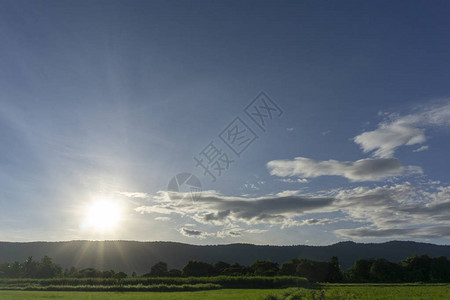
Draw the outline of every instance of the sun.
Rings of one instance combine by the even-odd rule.
[[[102,199],[96,201],[87,207],[85,220],[82,224],[82,227],[91,229],[95,231],[102,232],[111,231],[115,229],[120,222],[122,215],[122,210],[120,206],[117,202],[110,200],[106,199]]]

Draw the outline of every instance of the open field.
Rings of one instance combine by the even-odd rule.
[[[221,289],[223,290],[190,292],[47,292],[25,291],[0,291],[0,299],[4,300],[17,299],[28,299],[39,300],[58,299],[71,300],[75,299],[98,300],[136,300],[140,299],[153,300],[176,300],[174,299],[201,300],[211,299],[218,300],[243,300],[264,299],[265,296],[279,292],[279,290],[242,289]]]
[[[273,297],[262,298],[266,300],[302,299],[327,300],[345,300],[349,299],[362,300],[407,300],[412,300],[449,299],[450,293],[450,285],[446,284],[439,284],[435,285],[431,284],[327,284],[316,290],[298,288],[294,288],[282,290],[272,294]]]
[[[154,278],[128,278],[119,280],[115,279],[91,278],[62,278],[40,279],[0,279],[0,290],[55,291],[110,291],[127,292],[125,291],[156,292],[195,291],[217,289],[267,289],[272,288],[276,289],[292,287],[310,287],[315,285],[308,282],[305,278],[294,276],[274,276],[270,277],[258,276],[217,276],[213,277],[184,277],[166,278],[162,277]]]
[[[366,299],[389,300],[393,299],[397,300],[408,299],[417,300],[421,299],[426,300],[448,299],[450,294],[450,284],[327,284],[318,289],[291,288],[287,289],[225,289],[205,291],[183,292],[52,292],[30,291],[0,291],[0,296],[1,300],[18,299],[90,299],[94,300],[113,299],[111,300],[120,299],[130,300],[141,299],[159,299],[163,300],[184,299],[198,299],[202,300],[211,299],[218,300],[225,299],[248,300],[252,299],[269,300],[287,299],[324,300],[345,300],[350,299],[361,300]]]

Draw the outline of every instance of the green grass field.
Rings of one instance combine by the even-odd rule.
[[[119,292],[135,291],[146,292],[169,292],[196,291],[218,289],[267,289],[271,288],[276,289],[291,287],[303,287],[308,288],[315,285],[308,282],[305,278],[293,276],[276,276],[272,277],[256,276],[216,276],[214,277],[183,277],[165,278],[161,277],[149,278],[129,278],[121,280],[96,278],[86,278],[82,279],[74,278],[30,279],[0,279],[0,290],[48,291],[86,291],[93,292],[97,291],[108,292],[118,291]]]
[[[388,300],[401,300],[405,299],[420,300],[450,299],[450,285],[446,284],[402,284],[398,285],[392,284],[377,285],[373,284],[324,284],[321,289],[306,289],[302,288],[276,289],[225,289],[206,291],[184,292],[48,292],[26,291],[0,291],[0,299],[4,300],[15,299],[85,299],[98,300],[114,299],[135,300],[140,299],[153,300],[194,299],[204,300],[208,299],[219,300],[223,299],[238,300],[248,300],[252,299],[267,300],[276,300],[280,299],[293,300],[298,299],[313,300],[345,300],[349,299]]]
[[[263,298],[266,300],[302,299],[327,300],[325,299],[336,300],[358,299],[365,300],[415,300],[450,299],[450,285],[446,284],[433,285],[431,284],[403,284],[398,285],[392,284],[377,285],[373,284],[368,285],[364,284],[353,284],[349,285],[343,284],[325,284],[321,289],[315,290],[299,288],[288,289],[276,292],[272,294],[274,296]]]
[[[220,290],[191,292],[108,292],[47,292],[25,291],[0,291],[0,299],[4,300],[15,299],[33,299],[40,300],[59,299],[70,300],[75,299],[98,300],[123,300],[136,300],[140,299],[153,300],[159,299],[164,300],[187,299],[188,300],[207,300],[205,299],[223,300],[227,299],[234,300],[244,300],[263,299],[265,296],[279,292],[279,290],[241,289],[224,289]]]

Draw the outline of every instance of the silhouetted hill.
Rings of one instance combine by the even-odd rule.
[[[0,242],[0,262],[23,261],[29,256],[39,259],[46,255],[65,268],[75,266],[80,269],[89,267],[93,267],[103,270],[113,269],[117,271],[121,270],[130,273],[135,270],[138,274],[149,272],[151,266],[160,260],[168,263],[169,268],[182,268],[191,259],[214,263],[218,261],[224,261],[230,263],[236,262],[246,265],[250,264],[257,259],[267,259],[281,263],[296,257],[306,258],[316,260],[328,260],[333,256],[337,256],[344,270],[351,266],[356,258],[377,258],[381,257],[395,262],[400,261],[414,254],[427,254],[433,257],[440,256],[450,256],[450,246],[444,246],[425,243],[398,241],[374,244],[365,244],[350,242],[342,242],[327,246],[270,246],[246,244],[213,245],[201,246],[171,242],[104,241],[70,241],[66,242],[31,242],[27,243],[5,242]]]

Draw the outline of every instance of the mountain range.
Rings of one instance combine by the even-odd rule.
[[[103,270],[123,271],[129,274],[134,271],[140,274],[149,272],[152,265],[160,261],[166,262],[169,268],[176,268],[181,269],[190,259],[213,263],[220,261],[231,263],[237,262],[244,265],[252,264],[256,259],[271,260],[280,264],[293,258],[305,258],[315,260],[328,260],[333,256],[337,256],[343,269],[351,267],[357,258],[385,258],[396,263],[415,254],[427,254],[432,257],[445,256],[450,256],[450,246],[406,241],[391,241],[383,243],[370,243],[340,242],[336,244],[325,246],[314,246],[302,245],[284,246],[241,244],[213,245],[195,245],[172,242],[109,241],[65,241],[61,242],[0,242],[0,263],[18,261],[22,262],[31,255],[36,261],[47,255],[64,268],[76,267],[80,269],[91,267]]]

